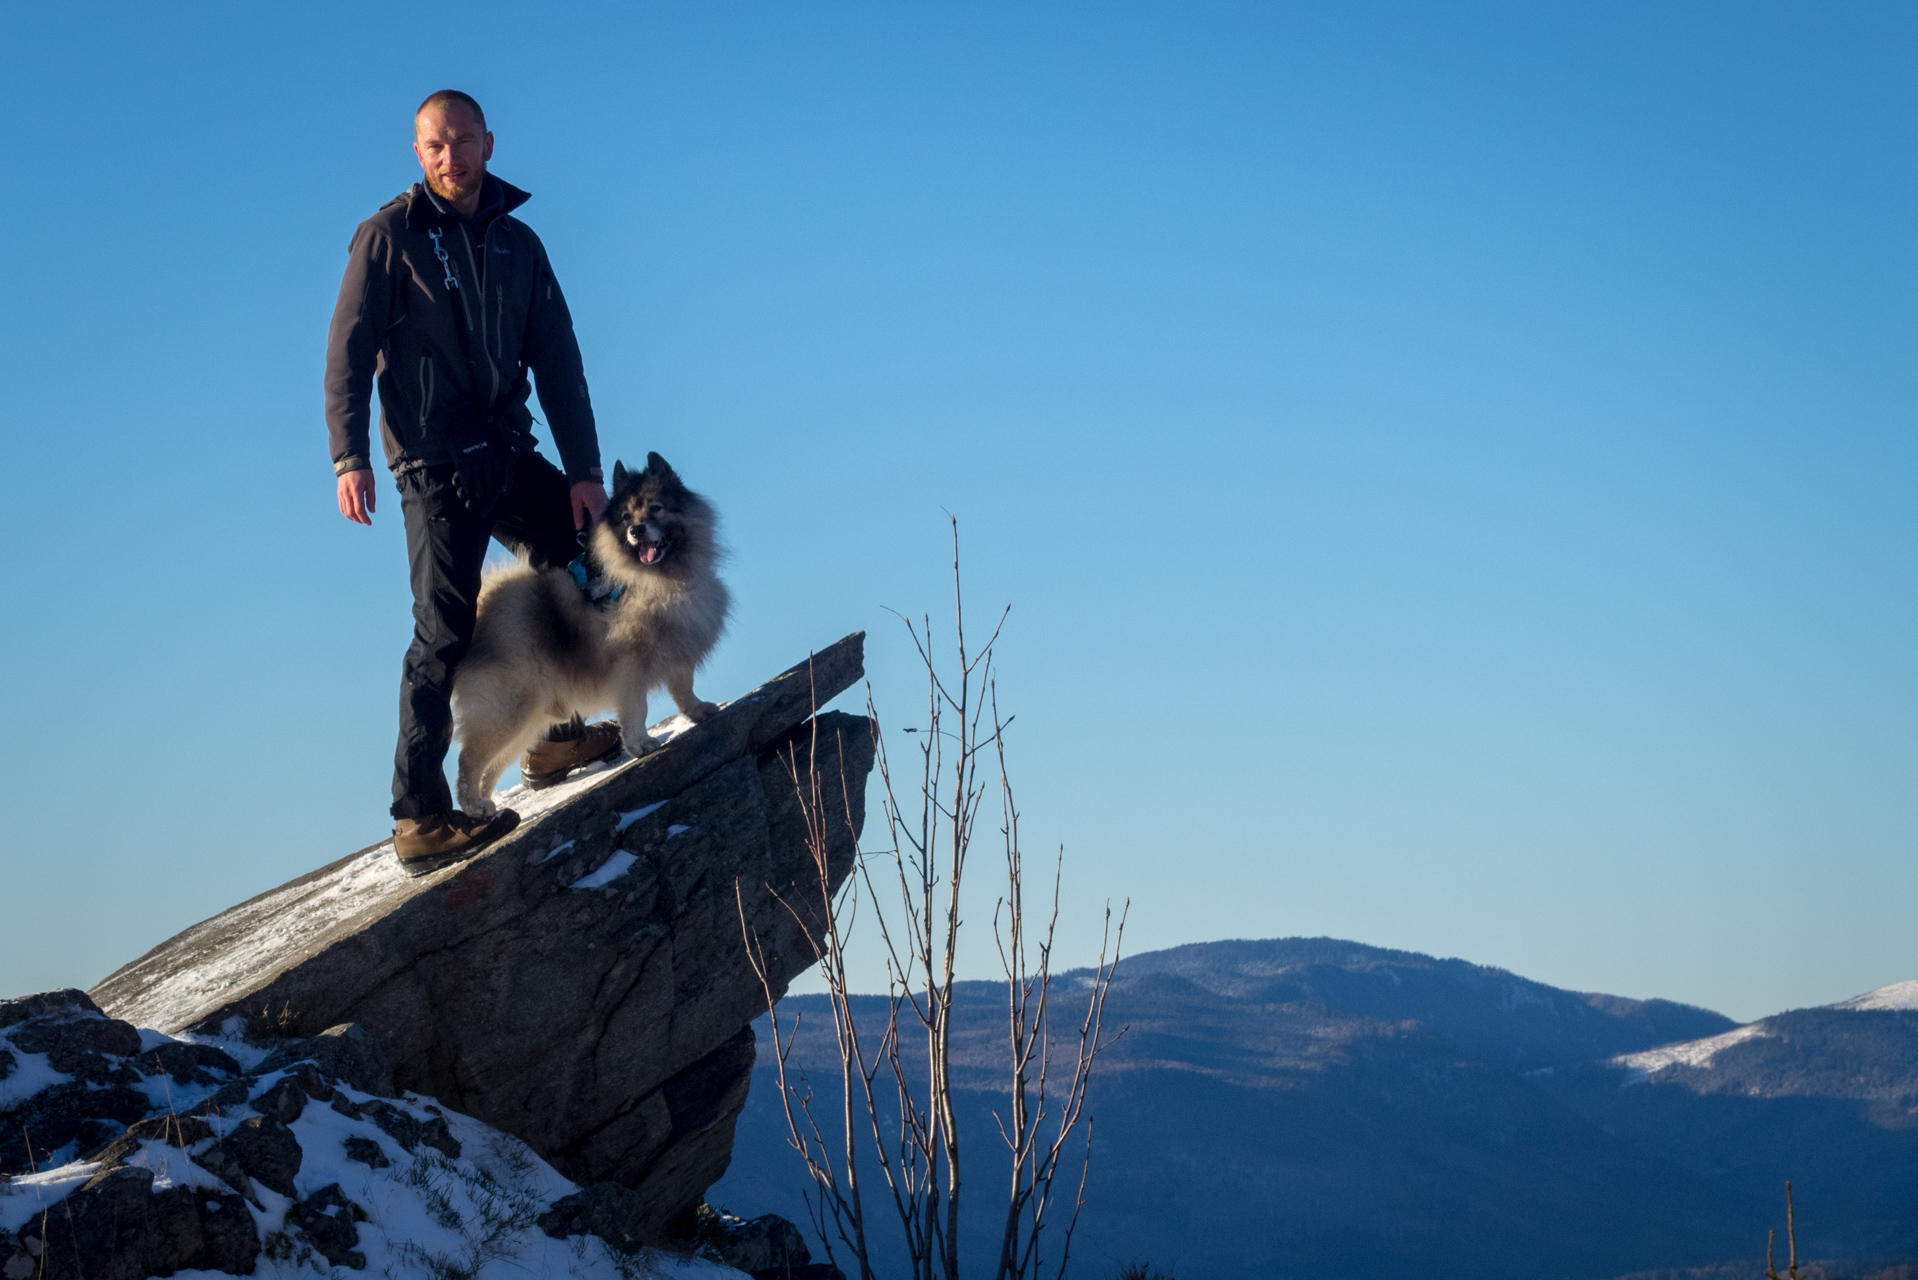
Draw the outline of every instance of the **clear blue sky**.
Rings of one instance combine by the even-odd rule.
[[[94,981],[175,930],[384,835],[398,668],[410,621],[395,495],[368,532],[337,516],[319,407],[324,333],[352,227],[412,180],[410,109],[449,83],[479,97],[499,138],[493,170],[521,186],[574,307],[608,460],[660,450],[726,514],[739,615],[702,688],[727,698],[845,632],[867,627],[882,713],[915,723],[909,654],[884,608],[937,609],[946,598],[943,507],[962,518],[975,606],[1013,605],[1003,656],[1030,846],[1068,845],[1068,960],[1088,960],[1097,902],[1130,895],[1135,950],[1219,937],[1322,933],[1494,963],[1561,986],[1687,999],[1745,1018],[1918,976],[1914,222],[1918,15],[1908,4],[433,5],[7,5],[1,12],[0,352],[11,544],[4,563],[0,994]]]

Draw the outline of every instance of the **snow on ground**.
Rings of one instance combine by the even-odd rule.
[[[423,1123],[442,1117],[461,1149],[456,1159],[422,1143],[410,1153],[368,1116],[356,1119],[326,1103],[309,1100],[291,1127],[303,1153],[294,1185],[301,1200],[334,1183],[366,1212],[355,1248],[366,1257],[366,1275],[401,1280],[535,1280],[741,1280],[741,1273],[720,1264],[657,1251],[622,1256],[593,1236],[552,1239],[534,1221],[557,1199],[578,1189],[518,1139],[413,1093],[391,1103]],[[255,1183],[250,1184],[263,1250],[254,1274],[262,1280],[297,1280],[317,1274],[344,1280],[355,1272],[332,1267],[286,1224],[295,1202]],[[15,1232],[51,1209],[99,1170],[96,1164],[72,1162],[0,1183],[0,1231]],[[226,1192],[225,1184],[190,1159],[213,1144],[206,1139],[184,1150],[148,1140],[126,1162],[155,1172],[154,1189],[191,1185]],[[347,1156],[347,1139],[374,1143],[388,1164],[378,1170]],[[255,1113],[241,1105],[207,1119],[219,1139]],[[258,1059],[254,1047],[227,1038],[195,1038],[241,1058]],[[356,1106],[376,1102],[372,1096],[339,1084],[336,1092]],[[186,1110],[212,1089],[182,1090],[176,1104]],[[195,1280],[226,1280],[222,1272],[178,1272]],[[261,1077],[254,1096],[277,1084],[284,1072]]]
[[[142,1026],[179,1027],[200,1011],[256,984],[262,971],[273,959],[303,956],[335,930],[389,912],[397,902],[436,884],[433,877],[412,878],[399,869],[390,839],[330,867],[251,900],[182,934],[190,944],[199,933],[206,944],[202,962],[155,974],[133,1000],[115,1000],[114,1015]],[[519,784],[496,794],[496,802],[519,813],[523,825],[569,801],[634,761],[626,757],[586,767],[558,786],[536,791]],[[693,727],[688,719],[677,715],[651,727],[652,737],[663,743]]]
[[[1770,1035],[1762,1019],[1712,1037],[1673,1044],[1612,1058],[1612,1064],[1630,1069],[1635,1074],[1627,1083],[1638,1083],[1651,1074],[1674,1065],[1704,1068],[1718,1052],[1745,1041]]]
[[[47,1054],[28,1054],[16,1049],[10,1049],[14,1063],[13,1071],[0,1081],[0,1114],[14,1109],[27,1098],[50,1086],[68,1082],[72,1077],[53,1070]]]
[[[1862,1011],[1918,1011],[1918,979],[1891,984],[1831,1006],[1838,1009]]]

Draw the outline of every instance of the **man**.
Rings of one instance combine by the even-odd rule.
[[[505,809],[488,822],[455,810],[443,771],[451,736],[450,697],[454,673],[473,636],[481,571],[489,536],[541,566],[566,564],[580,553],[577,536],[606,506],[594,418],[569,313],[540,239],[510,213],[530,197],[486,171],[495,145],[479,104],[463,92],[442,89],[416,111],[414,150],[424,177],[358,227],[328,337],[324,400],[340,510],[350,521],[370,525],[376,502],[369,447],[370,391],[379,383],[381,443],[400,490],[414,597],[415,632],[404,662],[393,796],[396,854],[415,875],[468,855],[514,828],[518,816]],[[555,782],[573,767],[619,752],[618,727],[574,723],[553,729],[521,762],[533,785]],[[532,374],[564,471],[533,451],[528,373]]]

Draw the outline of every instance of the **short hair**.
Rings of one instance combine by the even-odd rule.
[[[473,114],[483,132],[486,127],[485,115],[480,105],[472,96],[455,89],[442,89],[429,95],[415,111],[416,129],[418,116],[430,107],[437,107],[445,111],[455,104],[466,106]]]

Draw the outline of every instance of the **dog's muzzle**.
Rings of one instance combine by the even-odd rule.
[[[643,525],[628,525],[625,534],[626,541],[636,551],[638,560],[643,564],[657,564],[663,556],[665,548],[664,533],[655,525],[649,522]]]

